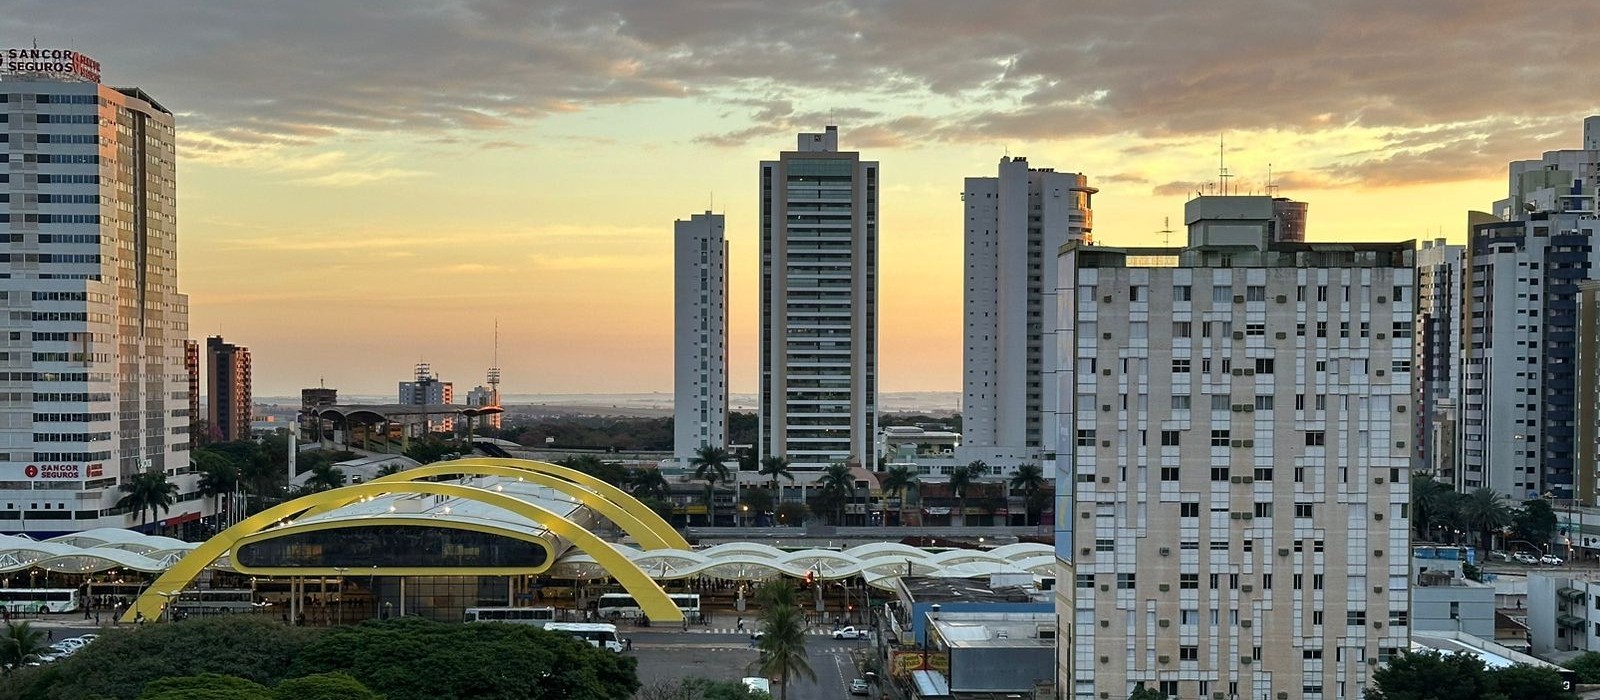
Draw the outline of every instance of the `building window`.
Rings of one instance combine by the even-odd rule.
[[[1364,626],[1366,623],[1366,615],[1364,610],[1349,610],[1347,613],[1347,626]]]
[[[1092,589],[1095,585],[1095,575],[1091,573],[1089,574],[1083,574],[1081,573],[1076,575],[1077,588],[1082,589]]]
[[[1192,335],[1192,324],[1188,321],[1174,321],[1172,334],[1174,338],[1190,338]]]
[[[1272,517],[1272,508],[1273,504],[1269,502],[1263,503],[1254,503],[1254,517],[1259,518],[1268,518]]]
[[[1191,372],[1191,360],[1187,359],[1174,359],[1172,362],[1172,372],[1175,374],[1186,374]]]
[[[1176,394],[1170,397],[1172,410],[1189,410],[1191,407],[1191,397],[1187,395]]]
[[[1247,286],[1246,295],[1246,300],[1252,302],[1262,302],[1266,301],[1266,287],[1257,285]]]
[[[1182,573],[1180,576],[1180,589],[1198,589],[1198,573]]]
[[[1314,446],[1325,446],[1325,432],[1321,431],[1307,431],[1305,434],[1305,445],[1309,447]]]
[[[1096,552],[1115,552],[1115,544],[1114,539],[1096,539]]]
[[[1192,287],[1188,285],[1177,285],[1173,287],[1173,300],[1177,302],[1187,302],[1191,301]]]
[[[1214,447],[1227,447],[1230,443],[1230,430],[1211,430],[1211,445]]]
[[[1120,590],[1131,590],[1135,588],[1136,576],[1134,573],[1119,573],[1117,576],[1117,588]]]
[[[1194,517],[1199,517],[1199,502],[1184,502],[1180,504],[1180,516],[1185,518]]]
[[[1313,518],[1313,504],[1309,503],[1296,503],[1294,507],[1295,509],[1295,518]]]
[[[1275,360],[1268,358],[1259,358],[1255,360],[1255,372],[1258,374],[1273,374],[1275,371]]]
[[[1198,661],[1198,646],[1180,646],[1180,661]]]
[[[1093,447],[1095,443],[1096,432],[1092,429],[1086,430],[1077,430],[1077,446],[1082,447]]]
[[[1175,482],[1180,480],[1180,472],[1179,467],[1173,466],[1165,466],[1160,469],[1160,479],[1163,481]],[[1597,601],[1600,601],[1600,597],[1597,597]]]
[[[1213,466],[1210,471],[1211,475],[1211,480],[1215,482],[1225,482],[1229,480],[1230,476],[1230,467],[1219,467]]]
[[[1181,431],[1177,430],[1163,430],[1161,433],[1161,446],[1180,446],[1181,442]]]

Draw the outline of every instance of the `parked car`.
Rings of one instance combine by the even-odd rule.
[[[1517,552],[1512,555],[1512,559],[1517,562],[1529,565],[1536,565],[1539,563],[1539,559],[1525,552]]]
[[[863,679],[858,678],[851,681],[849,691],[851,695],[857,695],[864,696],[869,694],[867,682]]]
[[[1489,554],[1489,559],[1491,560],[1503,562],[1509,562],[1511,559],[1510,555],[1506,552],[1502,551],[1494,551]]]
[[[870,634],[867,629],[859,629],[853,626],[847,626],[832,630],[832,635],[833,639],[865,639],[869,638]]]
[[[1558,556],[1546,554],[1540,558],[1539,563],[1552,566],[1561,566],[1564,564],[1564,560]]]

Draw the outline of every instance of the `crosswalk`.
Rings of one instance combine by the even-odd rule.
[[[706,634],[741,635],[746,635],[750,634],[751,630],[740,630],[735,627],[695,627],[690,629],[690,632],[694,632]],[[824,629],[811,629],[806,632],[807,635],[831,636],[831,631]]]

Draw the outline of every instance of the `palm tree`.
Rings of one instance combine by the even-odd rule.
[[[961,514],[961,525],[965,525],[965,503],[967,492],[978,475],[987,473],[988,467],[986,463],[981,460],[976,460],[966,465],[958,465],[952,470],[949,483],[952,493],[957,501],[957,509]]]
[[[388,476],[400,473],[402,471],[402,467],[398,464],[389,464],[380,468],[377,472],[378,477]]]
[[[1512,511],[1504,496],[1487,487],[1480,487],[1467,494],[1460,504],[1463,523],[1480,534],[1480,542],[1485,554],[1485,561],[1492,544],[1492,532],[1509,526],[1513,521]]]
[[[651,468],[633,469],[629,476],[630,491],[636,495],[653,496],[664,498],[670,494],[670,486],[666,478],[659,469]]]
[[[309,475],[305,481],[305,485],[315,492],[330,490],[344,486],[346,482],[346,477],[343,471],[329,463],[321,463],[312,467]]]
[[[1447,494],[1453,494],[1453,489],[1448,485],[1438,481],[1429,473],[1418,471],[1413,474],[1411,493],[1411,515],[1417,538],[1425,538],[1434,526],[1441,524],[1441,516],[1445,510]]]
[[[759,667],[762,675],[780,680],[779,700],[787,700],[787,689],[791,679],[803,677],[815,680],[816,676],[807,661],[805,626],[802,612],[792,603],[794,595],[792,588],[786,593],[789,603],[765,604],[760,618],[763,635],[758,646],[760,652]],[[790,588],[781,580],[767,584],[758,596],[765,601],[782,601],[785,594],[780,591],[774,591],[769,595],[765,589],[775,586]]]
[[[843,525],[843,513],[844,505],[847,495],[854,487],[854,476],[849,466],[843,463],[833,463],[827,467],[816,482],[822,490],[832,492],[839,496],[837,500],[837,516],[836,525]]]
[[[238,468],[224,457],[207,451],[193,452],[192,459],[199,473],[198,490],[201,495],[214,498],[214,511],[218,514],[219,526],[226,526],[221,514],[226,510],[231,512],[231,508],[225,509],[223,505],[224,497],[230,497],[238,491],[240,483]]]
[[[159,512],[170,511],[170,507],[176,502],[179,487],[167,481],[164,473],[159,468],[134,475],[119,488],[126,494],[116,504],[118,508],[139,512],[141,525],[147,522],[145,515],[147,511],[152,519],[159,518]]]
[[[917,474],[907,465],[898,465],[889,468],[882,484],[884,490],[898,498],[900,502],[899,514],[900,525],[905,526],[905,504],[908,492],[917,481]]]
[[[29,661],[49,652],[48,642],[45,631],[33,628],[30,622],[15,624],[8,622],[5,627],[4,634],[0,636],[0,667],[9,673]]]
[[[782,499],[782,493],[779,481],[780,477],[792,482],[796,479],[790,469],[790,463],[786,458],[780,455],[769,455],[761,458],[758,474],[769,477],[772,488],[780,503]]]
[[[1022,464],[1017,467],[1016,472],[1010,481],[1010,487],[1014,490],[1019,490],[1023,492],[1025,501],[1025,507],[1029,515],[1034,517],[1034,525],[1038,525],[1038,516],[1034,511],[1038,497],[1048,483],[1043,475],[1042,468],[1035,464]]]
[[[695,478],[707,482],[707,505],[708,525],[715,526],[714,507],[714,494],[715,484],[719,481],[728,481],[730,474],[726,464],[731,456],[726,449],[703,444],[689,460],[689,466],[694,469]]]

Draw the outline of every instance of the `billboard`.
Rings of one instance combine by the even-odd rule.
[[[55,78],[75,79],[98,83],[100,79],[100,64],[82,53],[69,49],[32,47],[0,49],[0,73],[39,75]]]
[[[74,463],[46,463],[40,462],[0,467],[0,478],[34,481],[73,481],[103,477],[104,472],[103,462],[85,465]]]

